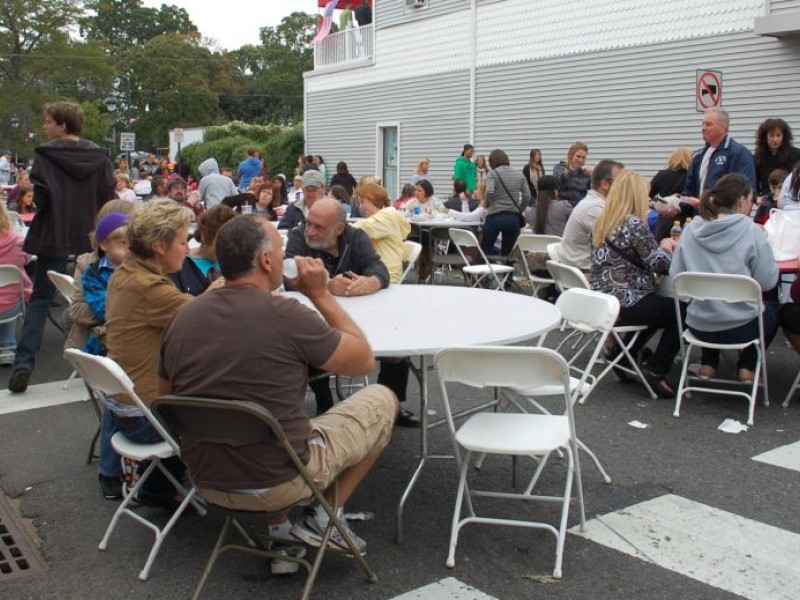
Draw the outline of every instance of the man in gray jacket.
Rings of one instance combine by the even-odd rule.
[[[237,194],[238,192],[235,185],[231,179],[219,173],[219,168],[217,160],[213,157],[207,159],[199,165],[198,170],[201,174],[201,178],[198,190],[207,210],[215,206],[221,202],[223,198]]]

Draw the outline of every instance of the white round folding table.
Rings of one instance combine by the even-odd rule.
[[[428,451],[428,357],[447,347],[462,345],[505,345],[540,337],[560,323],[560,313],[554,305],[533,297],[491,290],[452,286],[394,285],[369,296],[337,297],[338,301],[364,332],[376,357],[419,357],[419,368],[411,362],[411,367],[420,385],[420,453],[419,462],[401,497],[397,511],[397,542],[402,542],[403,508],[429,456]],[[294,292],[287,294],[312,307],[310,300],[299,293]]]

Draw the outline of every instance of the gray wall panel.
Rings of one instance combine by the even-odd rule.
[[[428,0],[428,8],[407,8],[406,0],[378,0],[377,4],[375,22],[377,30],[401,24],[413,22],[456,11],[470,8],[470,0]]]
[[[376,156],[376,128],[379,123],[400,122],[400,182],[404,183],[409,181],[419,159],[427,155],[431,161],[431,170],[435,191],[438,196],[447,196],[452,184],[452,164],[469,135],[469,73],[464,71],[367,86],[355,90],[349,89],[308,94],[306,134],[308,153],[323,154],[332,175],[337,161],[344,160],[355,177],[374,173]]]
[[[796,12],[800,11],[800,0],[770,0],[770,14],[775,15],[784,14],[788,12]]]

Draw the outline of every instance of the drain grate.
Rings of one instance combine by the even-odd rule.
[[[33,574],[44,570],[45,564],[29,536],[25,531],[4,493],[0,492],[0,582]]]

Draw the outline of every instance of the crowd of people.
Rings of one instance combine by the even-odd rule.
[[[27,390],[55,289],[46,271],[66,272],[69,260],[76,260],[67,346],[113,358],[133,380],[137,394],[148,406],[163,393],[248,400],[265,404],[280,421],[297,452],[330,500],[338,478],[340,510],[387,445],[393,426],[419,427],[420,419],[405,407],[410,363],[403,357],[381,357],[377,385],[369,385],[335,405],[329,375],[360,377],[373,372],[376,360],[363,333],[334,297],[375,294],[402,279],[404,247],[415,219],[443,216],[479,224],[483,253],[510,257],[522,230],[561,237],[560,261],[584,271],[593,289],[616,297],[620,304],[619,324],[648,327],[630,353],[659,397],[675,397],[669,373],[680,344],[674,301],[660,294],[657,278],[689,271],[749,275],[767,292],[778,283],[778,266],[762,224],[774,213],[754,210],[754,205],[787,211],[800,206],[800,168],[789,125],[780,119],[767,119],[757,132],[755,155],[728,134],[729,116],[723,109],[706,110],[702,124],[703,149],[673,151],[666,168],[649,181],[616,160],[602,159],[589,169],[587,144],[577,141],[548,176],[538,149],[520,170],[501,148],[484,158],[468,143],[453,164],[453,186],[445,201],[435,196],[427,158],[422,158],[396,201],[373,175],[355,178],[342,160],[330,176],[322,155],[301,155],[290,186],[283,175],[268,179],[263,158],[251,147],[235,174],[210,157],[199,165],[199,182],[166,172],[153,155],[130,168],[123,159],[115,169],[101,148],[80,138],[84,116],[79,106],[61,101],[44,107],[44,129],[49,141],[38,148],[30,175],[20,173],[13,201],[22,218],[32,214],[27,237],[19,230],[4,202],[0,204],[0,262],[24,269],[34,254],[37,258],[24,287],[28,306],[18,344],[13,323],[0,327],[0,365],[14,365],[8,388],[16,394]],[[240,470],[231,470],[213,448],[187,442],[182,456],[164,462],[179,481],[188,467],[202,497],[231,508],[277,510],[309,494],[299,478],[264,447],[244,449]],[[100,439],[99,484],[103,498],[121,498],[123,469],[110,441],[118,431],[134,442],[155,443],[159,435],[129,397],[105,397]],[[694,302],[682,307],[680,317],[699,339],[734,344],[751,338],[759,320],[755,305]],[[320,545],[329,515],[314,505],[295,524],[283,517],[269,525],[272,535]],[[769,303],[763,317],[768,344],[783,321],[789,340],[800,353],[800,286],[792,286],[792,302],[780,309]],[[174,510],[180,501],[165,476],[149,477],[137,501]],[[750,346],[740,353],[736,378],[752,382],[757,354]],[[0,319],[20,311],[20,299],[0,288]],[[719,352],[703,350],[698,376],[715,377]],[[274,292],[282,286],[307,295],[317,312]],[[307,386],[315,393],[316,416],[307,415],[304,405]],[[283,259],[295,259],[298,275],[284,278]],[[135,187],[149,181],[151,191],[141,195]],[[343,538],[334,536],[332,544],[345,549]],[[646,346],[654,335],[660,335],[651,352]],[[288,542],[282,551],[296,552]]]

